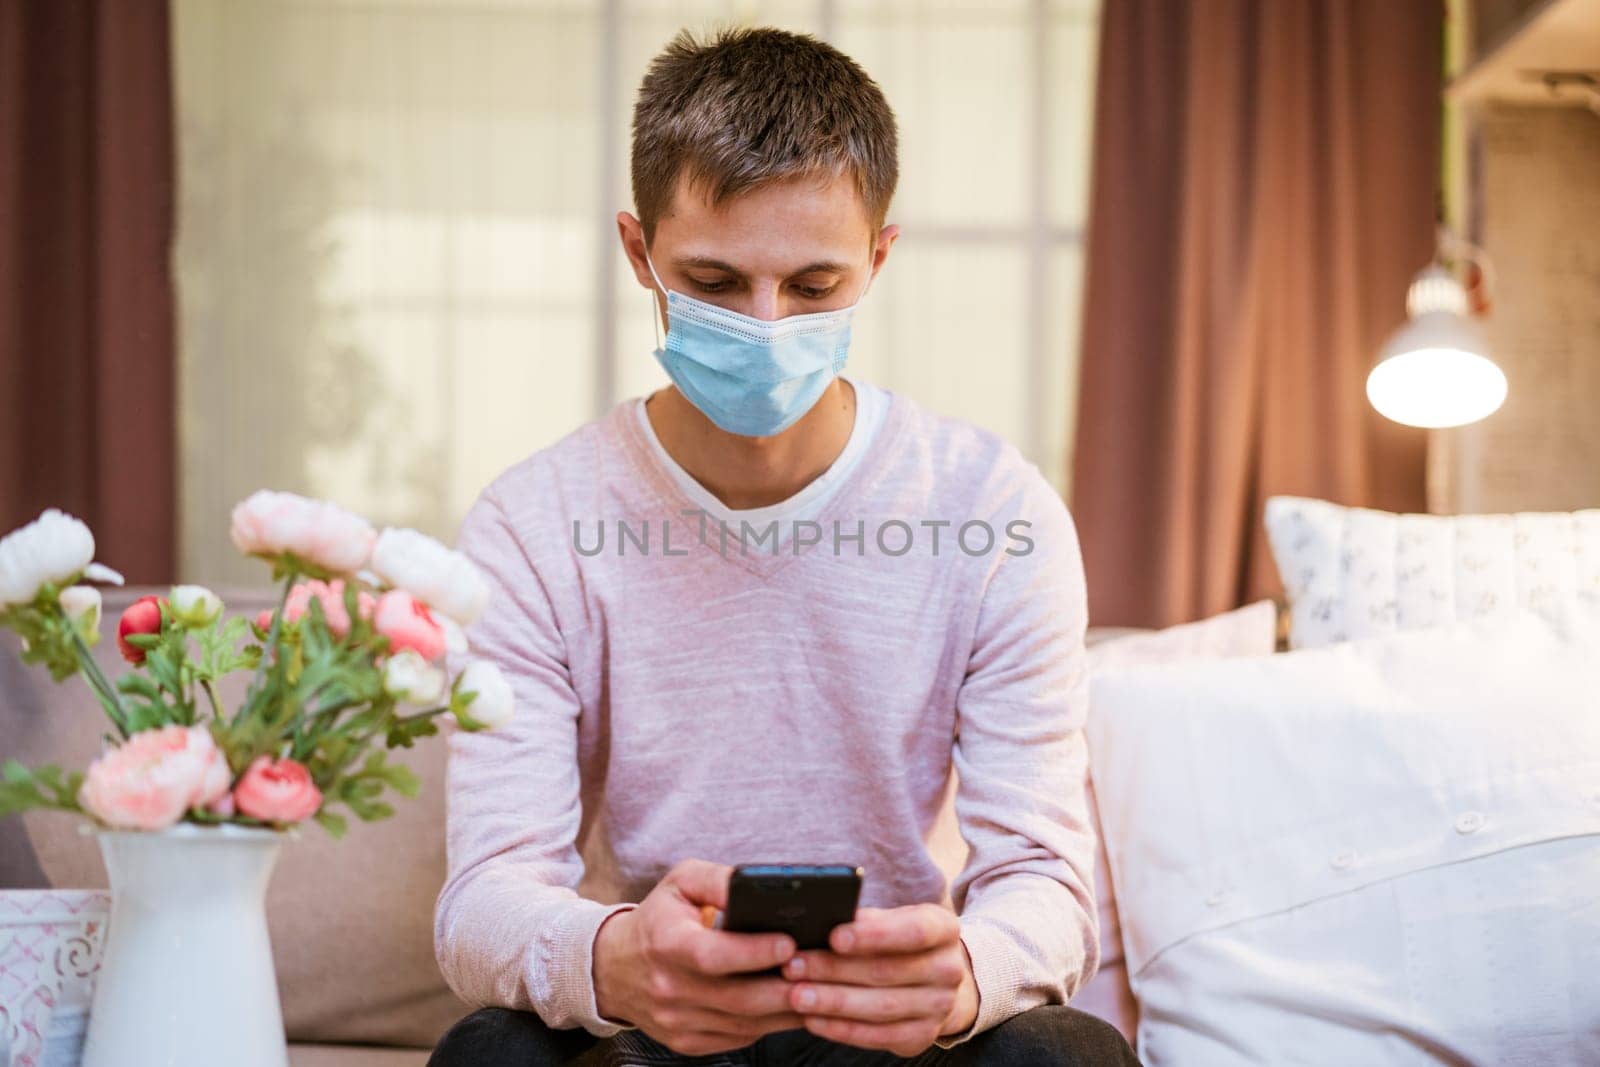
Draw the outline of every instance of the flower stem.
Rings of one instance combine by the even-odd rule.
[[[396,723],[403,723],[417,721],[433,717],[451,710],[450,705],[446,704],[409,715],[396,717]]]
[[[213,716],[219,723],[223,718],[219,702],[210,679],[206,678],[201,678],[200,683],[210,702],[213,710]]]
[[[248,688],[246,696],[230,725],[236,726],[254,703],[254,698],[263,684],[268,668],[268,655],[272,657],[272,669],[276,672],[281,666],[282,655],[278,645],[283,615],[288,595],[298,576],[298,571],[290,570],[287,574],[263,653],[257,666],[257,670]]]
[[[128,739],[129,733],[126,712],[115,689],[107,679],[72,621],[67,619],[63,610],[62,615],[72,636],[76,655],[87,681],[100,698],[107,712],[123,739]]]
[[[394,726],[428,719],[451,710],[449,704],[404,716],[393,716],[392,722],[380,722],[356,735],[355,740],[358,747],[363,747],[380,733],[385,733]]]
[[[355,761],[365,750],[368,744],[381,733],[386,733],[393,725],[427,719],[449,711],[451,707],[447,704],[406,716],[392,716],[390,721],[380,721],[363,730],[350,736],[351,746],[345,757],[332,767],[328,776],[330,781],[335,780],[346,772]]]

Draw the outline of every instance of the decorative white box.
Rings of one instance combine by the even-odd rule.
[[[81,1051],[94,980],[100,964],[111,900],[107,890],[0,890],[0,1064],[8,1052],[10,1067],[75,1067]]]

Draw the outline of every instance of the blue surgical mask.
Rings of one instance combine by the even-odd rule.
[[[668,330],[664,345],[658,345],[655,356],[678,389],[719,428],[740,436],[763,437],[781,433],[810,410],[845,364],[854,313],[871,282],[871,275],[856,302],[845,308],[766,321],[725,309],[664,287],[646,251],[647,266],[667,301]]]

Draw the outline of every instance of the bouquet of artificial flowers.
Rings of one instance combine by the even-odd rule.
[[[82,773],[51,766],[30,769],[11,759],[0,769],[0,815],[35,807],[83,812],[110,829],[158,830],[182,821],[284,828],[312,817],[337,837],[348,827],[341,806],[365,821],[392,815],[384,791],[414,796],[419,782],[405,765],[388,761],[386,751],[438,732],[437,717],[448,713],[466,730],[493,728],[510,720],[512,690],[492,662],[472,661],[454,678],[447,677],[443,659],[468,652],[464,630],[486,607],[489,586],[467,557],[412,529],[375,530],[367,521],[328,502],[263,489],[232,511],[231,538],[240,551],[267,561],[282,589],[278,608],[252,619],[226,616],[220,599],[208,589],[187,584],[131,603],[119,621],[117,643],[131,669],[112,683],[88,651],[99,637],[101,594],[92,582],[122,584],[119,574],[94,560],[94,538],[86,524],[53,508],[0,540],[0,624],[21,634],[24,661],[46,666],[58,683],[80,672],[94,691],[114,730],[103,753]],[[235,671],[253,672],[248,690],[237,708],[220,705],[216,680]]]

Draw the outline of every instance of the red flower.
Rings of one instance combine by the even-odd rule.
[[[234,789],[233,796],[238,812],[268,822],[291,823],[299,822],[315,814],[321,806],[322,798],[305,766],[289,758],[274,760],[266,755],[254,760]]]
[[[133,665],[141,665],[145,658],[145,651],[130,644],[125,639],[130,635],[159,633],[161,626],[161,605],[165,603],[164,599],[154,595],[145,595],[130,604],[121,615],[118,626],[117,646],[125,660]]]
[[[390,639],[389,651],[395,654],[410,649],[429,662],[439,660],[447,651],[447,638],[444,630],[434,618],[426,605],[405,591],[396,589],[386,592],[378,599],[373,615],[374,628],[382,635]]]

